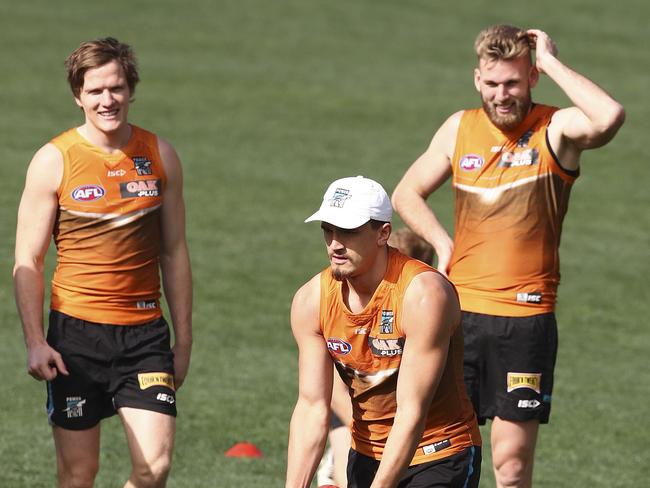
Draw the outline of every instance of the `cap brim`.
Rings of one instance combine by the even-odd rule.
[[[343,229],[354,229],[360,227],[370,220],[370,218],[356,215],[350,215],[335,209],[329,210],[320,209],[315,213],[306,219],[305,219],[304,223],[315,221],[322,221]]]

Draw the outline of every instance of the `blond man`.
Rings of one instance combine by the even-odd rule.
[[[537,29],[524,30],[510,25],[496,25],[481,31],[475,43],[478,65],[474,71],[474,83],[483,103],[481,108],[459,111],[450,116],[436,132],[427,150],[411,165],[396,188],[391,200],[405,222],[436,249],[439,271],[447,274],[459,290],[465,339],[465,380],[480,423],[491,418],[491,445],[494,470],[498,487],[529,487],[532,483],[534,453],[539,423],[549,422],[557,341],[557,328],[554,313],[559,274],[558,252],[562,222],[567,209],[570,190],[579,173],[579,162],[582,151],[602,146],[612,139],[624,121],[624,108],[597,85],[558,60],[556,45],[545,32]],[[453,241],[426,203],[426,199],[451,176],[456,198],[455,232]],[[561,88],[574,105],[564,109],[533,103],[531,91],[544,73]]]

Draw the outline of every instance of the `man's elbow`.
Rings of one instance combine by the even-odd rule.
[[[405,203],[409,196],[413,194],[406,185],[402,182],[400,182],[395,189],[391,197],[391,202],[393,207],[397,213],[401,215],[404,210]]]
[[[611,107],[607,112],[603,114],[603,118],[598,128],[598,131],[606,143],[613,138],[625,121],[626,115],[624,107],[617,102],[613,102]]]

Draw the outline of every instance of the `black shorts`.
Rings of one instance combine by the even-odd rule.
[[[474,406],[479,424],[484,425],[487,418],[493,419],[496,415],[503,420],[522,421],[538,419],[540,423],[548,423],[550,414],[554,371],[558,342],[557,323],[553,312],[526,317],[502,317],[466,312],[462,312],[464,339],[464,376],[469,396]]]
[[[153,411],[176,416],[173,359],[170,343],[169,327],[163,317],[147,324],[132,326],[98,324],[81,320],[53,310],[50,315],[47,343],[60,353],[70,375],[66,376],[59,373],[54,380],[47,382],[47,412],[51,424],[70,430],[88,429],[96,425],[101,419],[114,415],[119,408],[130,407]]]
[[[398,484],[396,488],[477,488],[479,484],[481,463],[481,446],[473,446],[449,457],[408,467]],[[352,449],[349,453],[347,470],[348,488],[370,488],[379,466],[379,462]]]

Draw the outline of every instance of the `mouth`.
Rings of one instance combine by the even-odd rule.
[[[343,264],[347,262],[347,258],[344,256],[335,254],[330,257],[332,264],[339,264],[339,265]]]
[[[495,107],[495,111],[499,114],[504,115],[510,114],[514,109],[514,104],[510,103],[511,104],[497,104],[493,107]]]
[[[116,109],[97,111],[99,112],[97,112],[100,117],[104,119],[112,119],[116,118],[119,112],[119,109],[115,108]]]

